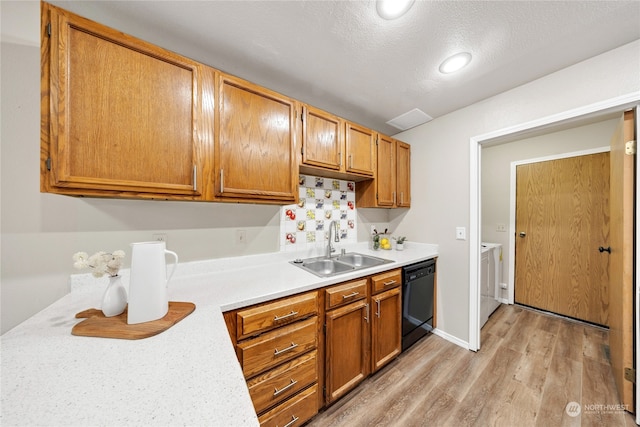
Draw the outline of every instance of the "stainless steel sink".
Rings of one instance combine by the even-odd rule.
[[[357,268],[364,268],[383,264],[391,261],[380,258],[369,256],[364,255],[356,253],[348,253],[343,255],[339,255],[336,260],[343,263],[349,264]]]
[[[344,273],[363,269],[392,262],[394,261],[381,258],[355,253],[348,253],[327,258],[324,256],[293,261],[289,262],[320,277],[329,277]]]

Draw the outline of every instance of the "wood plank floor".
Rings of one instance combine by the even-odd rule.
[[[311,420],[308,426],[506,426],[635,426],[633,416],[617,408],[619,401],[608,358],[608,331],[596,327],[516,306],[502,305],[491,317],[482,330],[480,351],[476,353],[461,348],[435,335],[431,335],[422,340],[346,396]],[[579,411],[566,411],[569,402],[577,402]]]

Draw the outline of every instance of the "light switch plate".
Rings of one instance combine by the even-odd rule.
[[[506,225],[502,223],[498,223],[500,224],[497,224],[496,229],[497,232],[506,232]]]
[[[466,228],[464,227],[456,227],[456,239],[459,240],[466,240]]]

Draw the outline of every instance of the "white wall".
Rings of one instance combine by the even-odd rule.
[[[503,248],[503,282],[508,284],[509,250],[509,233],[496,231],[498,223],[509,227],[511,162],[573,152],[595,148],[608,147],[610,139],[619,120],[619,117],[577,127],[539,136],[523,139],[509,143],[482,148],[481,159],[481,203],[482,207],[481,214],[482,221],[481,236],[483,242],[501,243]],[[502,298],[508,298],[507,291],[503,290]]]
[[[595,103],[640,91],[640,40],[626,45],[519,87],[434,120],[426,124],[402,133],[396,136],[412,145],[412,208],[401,221],[398,231],[412,230],[419,241],[438,243],[440,247],[438,275],[438,329],[468,343],[469,337],[469,280],[470,266],[468,241],[455,240],[455,226],[465,226],[469,231],[470,221],[470,138],[475,137]]]

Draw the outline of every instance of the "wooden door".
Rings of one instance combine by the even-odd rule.
[[[370,129],[347,122],[346,125],[346,171],[349,172],[367,176],[373,176],[375,169],[375,143],[374,132]]]
[[[608,325],[609,302],[608,287],[608,254],[599,252],[598,247],[607,245],[609,234],[609,152],[521,165],[516,168],[516,223],[515,302],[602,325]]]
[[[215,145],[215,193],[217,197],[253,200],[267,200],[283,202],[291,202],[296,200],[298,193],[298,168],[295,153],[295,118],[296,110],[294,101],[269,90],[240,79],[225,75],[220,75],[219,82],[218,108],[216,112],[219,116],[217,134]]]
[[[374,372],[382,367],[401,353],[401,327],[402,311],[401,288],[395,288],[376,295],[372,299],[372,368]]]
[[[379,134],[377,144],[377,173],[376,177],[377,189],[377,205],[384,207],[393,207],[395,202],[396,192],[396,145],[393,139]]]
[[[635,155],[625,151],[625,143],[635,140],[634,124],[635,120],[633,110],[624,113],[611,140],[611,185],[610,206],[611,218],[610,247],[610,327],[609,336],[611,365],[621,401],[629,412],[635,412],[634,404],[633,383],[625,378],[625,370],[634,368],[633,351],[633,331],[634,315],[633,308],[634,294],[633,290],[634,250],[634,208],[635,204],[634,171]]]
[[[302,163],[306,165],[315,166],[335,170],[340,170],[342,166],[342,161],[344,141],[344,131],[343,120],[336,116],[310,106],[304,106],[302,117]]]
[[[43,119],[42,132],[43,160],[41,190],[70,194],[107,195],[168,194],[198,196],[202,187],[203,148],[200,141],[202,130],[202,66],[193,61],[50,5],[43,3],[43,24],[46,29],[50,23],[50,38],[43,34],[42,49],[42,111]]]
[[[326,345],[325,350],[326,394],[325,399],[328,404],[338,399],[367,377],[370,371],[370,365],[369,338],[370,334],[369,321],[369,306],[365,301],[361,300],[330,311],[326,313]]]
[[[396,186],[397,190],[396,199],[396,207],[410,207],[411,203],[411,196],[410,173],[411,168],[410,161],[411,146],[408,144],[397,140],[397,149],[396,178],[397,182]]]

